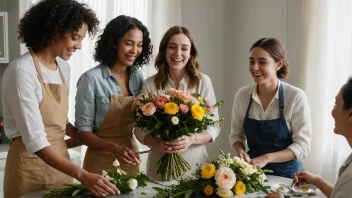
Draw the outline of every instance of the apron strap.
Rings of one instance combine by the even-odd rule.
[[[252,94],[250,97],[250,101],[248,106],[247,109],[245,118],[247,118],[249,116],[249,112],[252,102],[253,98],[252,100]]]
[[[39,81],[45,86],[44,78],[42,72],[40,68],[40,65],[38,60],[34,52],[31,49],[30,53],[33,59],[37,72],[39,75]],[[55,61],[59,70],[61,81],[62,79],[63,84],[66,84],[66,82],[63,74],[60,67],[59,66],[56,60]]]
[[[280,83],[279,90],[279,105],[280,117],[283,118],[284,116],[284,96],[282,83]]]

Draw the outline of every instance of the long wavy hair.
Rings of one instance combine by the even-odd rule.
[[[198,52],[193,37],[191,33],[187,28],[179,26],[174,26],[169,29],[164,35],[160,43],[159,50],[155,63],[155,67],[158,71],[155,77],[154,82],[157,89],[164,89],[168,80],[168,76],[169,66],[166,60],[166,50],[169,42],[172,36],[178,34],[182,34],[186,35],[189,39],[191,43],[191,53],[190,51],[191,56],[187,63],[185,68],[186,70],[186,74],[188,78],[188,88],[198,87],[201,77],[199,71]]]

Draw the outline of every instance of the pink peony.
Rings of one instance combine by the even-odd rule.
[[[146,103],[143,107],[142,105],[141,109],[142,110],[144,115],[146,116],[150,116],[154,114],[156,112],[156,108],[154,104],[151,102]]]
[[[180,112],[183,113],[187,113],[189,111],[189,107],[188,106],[184,104],[180,104],[179,108],[180,106]]]
[[[132,104],[132,108],[131,106],[132,111],[137,111],[141,104],[140,100],[139,99],[135,100]]]
[[[229,189],[233,188],[236,183],[236,175],[231,168],[225,167],[221,167],[216,173],[215,175],[216,185],[218,185],[218,187],[225,189]]]
[[[167,99],[164,97],[160,97],[156,99],[155,104],[159,109],[163,109],[165,104],[167,103]]]
[[[215,110],[213,106],[207,102],[206,104],[206,108],[208,112],[208,114],[212,114]]]

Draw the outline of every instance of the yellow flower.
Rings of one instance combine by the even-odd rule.
[[[209,196],[213,194],[213,187],[211,185],[207,185],[204,189],[204,192],[206,196]]]
[[[241,181],[237,181],[239,182],[236,182],[235,186],[234,191],[236,195],[240,195],[246,192],[246,185]]]
[[[216,172],[216,168],[214,164],[208,164],[204,165],[201,169],[201,177],[205,179],[209,179],[213,177],[214,176]]]
[[[202,97],[198,97],[198,100],[201,104],[203,102],[203,98]]]
[[[178,105],[172,102],[169,102],[164,105],[164,109],[165,113],[170,114],[168,115],[173,115],[177,113],[179,111],[179,107],[177,106]]]
[[[204,108],[197,104],[196,104],[191,107],[191,111],[193,118],[198,120],[201,121],[203,119],[205,111],[204,112]]]

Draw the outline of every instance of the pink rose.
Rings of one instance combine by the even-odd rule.
[[[132,104],[132,108],[131,106],[132,111],[137,111],[141,104],[140,100],[139,99],[135,100]]]
[[[151,102],[146,103],[145,105],[141,107],[141,111],[142,110],[144,115],[146,116],[150,116],[154,114],[156,111],[156,106]]]
[[[206,104],[206,108],[208,112],[208,114],[212,114],[215,110],[213,106],[207,102]]]
[[[199,104],[199,101],[197,100],[198,99],[192,96],[191,97],[190,95],[189,100],[192,104]]]
[[[170,99],[170,95],[166,94],[163,94],[159,97],[165,98],[168,102]]]
[[[180,107],[179,105],[181,113],[187,113],[189,111],[189,107],[188,106],[184,104],[180,104]]]
[[[217,186],[224,189],[229,189],[233,188],[236,183],[236,175],[231,168],[225,167],[221,167],[216,173],[215,177],[216,183]]]
[[[163,97],[159,97],[155,102],[155,104],[159,109],[163,109],[165,104],[167,103],[167,99]]]

